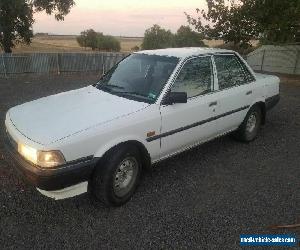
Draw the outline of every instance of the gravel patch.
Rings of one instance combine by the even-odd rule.
[[[91,76],[62,76],[0,80],[0,158],[0,236],[1,248],[26,249],[30,248],[43,249],[158,249],[239,249],[239,234],[278,233],[296,233],[299,237],[299,229],[271,230],[268,226],[300,223],[300,163],[300,84],[290,83],[285,76],[281,89],[281,103],[268,114],[266,124],[260,132],[258,139],[247,145],[235,141],[229,136],[220,138],[157,164],[153,172],[145,175],[136,193],[130,202],[119,208],[107,208],[94,201],[86,194],[74,198],[61,201],[55,201],[42,196],[33,188],[25,183],[17,176],[3,150],[4,117],[6,112],[10,107],[41,97],[85,86],[95,82],[98,77]]]

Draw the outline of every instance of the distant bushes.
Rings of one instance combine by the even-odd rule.
[[[77,41],[78,43],[81,47],[90,48],[93,50],[110,51],[119,52],[121,48],[120,41],[116,38],[112,36],[106,35],[102,33],[96,32],[92,29],[90,29],[85,31],[81,32],[81,35],[77,37]]]
[[[145,50],[150,49],[159,49],[175,47],[207,47],[202,40],[205,38],[199,33],[194,31],[188,26],[181,26],[174,35],[170,30],[163,29],[159,25],[155,24],[150,28],[146,30],[144,36],[141,48]],[[80,46],[86,48],[91,48],[92,50],[107,51],[112,51],[117,52],[121,50],[120,42],[117,38],[97,32],[92,29],[89,29],[81,32],[80,36],[77,37],[77,41]],[[133,47],[132,46],[131,51],[137,51],[141,49],[137,45]]]
[[[170,47],[174,47],[175,43],[174,35],[170,30],[166,30],[160,27],[159,25],[155,24],[155,25],[145,31],[144,37],[142,45],[142,49],[161,49]]]
[[[170,30],[166,30],[160,27],[159,25],[155,24],[150,28],[145,31],[145,33],[142,45],[142,49],[160,49],[174,47],[207,47],[202,40],[203,38],[200,33],[194,31],[188,26],[181,26],[174,35]]]

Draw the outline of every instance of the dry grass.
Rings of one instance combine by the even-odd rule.
[[[84,52],[91,51],[90,49],[86,49],[79,46],[76,40],[76,36],[64,36],[51,35],[47,36],[38,36],[33,38],[32,42],[29,46],[25,45],[19,45],[12,51],[16,53],[20,53],[27,52],[25,53],[36,52]],[[142,42],[142,38],[137,38],[117,37],[121,43],[121,52],[130,52],[134,46],[139,46],[140,48]]]
[[[128,52],[132,51],[132,47],[133,49],[135,46],[139,46],[137,47],[141,48],[141,43],[142,45],[143,38],[130,38],[122,37],[118,37],[119,41],[120,39],[121,47],[121,51]]]
[[[27,53],[34,52],[88,52],[92,49],[81,48],[78,44],[76,40],[76,36],[66,35],[43,35],[37,36],[33,38],[32,42],[29,46],[25,45],[19,45],[13,49],[13,52],[18,53],[29,52]],[[121,52],[131,52],[134,47],[137,46],[141,48],[143,38],[139,37],[115,37],[120,40],[121,46]],[[205,44],[211,47],[219,47],[225,43],[221,40],[204,40]]]

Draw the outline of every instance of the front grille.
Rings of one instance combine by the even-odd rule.
[[[10,145],[11,146],[17,151],[18,149],[18,145],[16,141],[12,138],[8,131],[6,131],[7,141]]]

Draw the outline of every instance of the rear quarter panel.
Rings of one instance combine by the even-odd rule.
[[[257,73],[256,75],[257,81],[257,85],[260,86],[264,86],[264,95],[265,99],[278,95],[280,91],[280,81],[279,77],[271,75]]]

